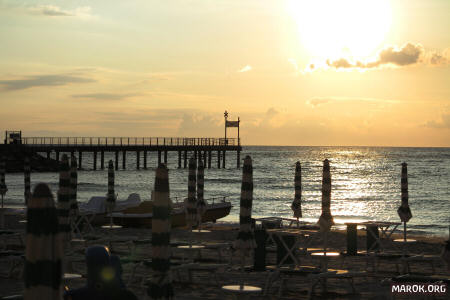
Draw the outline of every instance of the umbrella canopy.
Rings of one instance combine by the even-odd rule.
[[[328,232],[334,224],[333,218],[331,214],[330,206],[331,198],[331,177],[329,161],[328,159],[325,159],[323,163],[323,168],[322,191],[322,213],[318,221],[321,232]]]
[[[28,156],[24,158],[24,193],[25,205],[27,205],[31,197],[31,188],[30,175],[31,171],[30,160]]]
[[[6,168],[5,163],[6,159],[3,155],[0,161],[0,195],[3,197],[6,193],[8,190],[5,181],[5,176]],[[3,199],[2,201],[2,208],[3,206]]]
[[[74,219],[78,216],[79,212],[79,210],[77,200],[77,184],[78,180],[77,171],[77,161],[75,156],[71,156],[70,175],[70,189],[71,193],[70,194],[70,215],[72,219]]]
[[[292,209],[294,213],[294,217],[298,218],[297,219],[302,217],[301,202],[301,194],[302,190],[301,183],[301,165],[299,161],[296,162],[295,175],[294,181],[295,187],[295,193],[294,200],[291,206],[291,210]]]
[[[114,165],[112,160],[110,160],[108,166],[108,190],[106,200],[106,208],[109,213],[113,213],[112,212],[114,208],[116,199],[114,187],[114,182],[115,178],[114,171]]]
[[[252,210],[253,192],[253,174],[252,161],[251,157],[247,155],[244,160],[241,190],[240,205],[240,229],[236,240],[233,246],[237,249],[238,253],[244,257],[250,255],[252,250],[257,247],[256,245],[252,228],[251,215]]]
[[[197,210],[196,187],[196,162],[195,158],[191,157],[189,161],[188,186],[188,194],[187,203],[185,204],[186,212],[186,224],[192,227],[197,221]]]
[[[152,267],[154,272],[152,276],[152,280],[147,292],[150,297],[154,299],[167,298],[172,298],[174,294],[170,272],[170,231],[171,227],[170,214],[169,186],[168,171],[164,164],[160,164],[156,171],[154,190],[154,199],[152,225]]]
[[[62,299],[62,290],[61,285],[63,249],[58,229],[58,218],[52,194],[50,189],[45,183],[40,183],[35,188],[31,198],[28,203],[27,214],[26,249],[25,257],[24,280],[25,286],[24,299],[28,300],[37,299]]]
[[[69,241],[71,232],[69,216],[70,206],[70,173],[68,159],[68,155],[64,154],[61,161],[59,165],[60,174],[59,175],[59,187],[57,195],[58,220],[60,231],[62,235],[63,241],[65,243]]]
[[[199,162],[197,170],[197,210],[199,222],[201,223],[201,220],[202,216],[206,211],[206,206],[207,204],[204,198],[204,165],[202,160],[199,160]]]
[[[400,218],[402,222],[407,222],[412,218],[412,214],[408,203],[408,184],[407,167],[407,163],[403,162],[402,164],[401,179],[401,201],[402,201],[401,205],[398,209],[397,211]]]

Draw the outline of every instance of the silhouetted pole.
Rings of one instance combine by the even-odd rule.
[[[140,168],[140,152],[138,151],[136,151],[136,167],[138,171]]]
[[[118,170],[118,166],[119,162],[118,159],[119,161],[118,154],[119,154],[118,151],[115,151],[115,170]]]
[[[178,153],[178,168],[181,168],[181,150],[179,150]]]
[[[101,154],[101,159],[100,157],[101,161],[101,168],[103,171],[104,167],[104,152],[102,149]]]
[[[78,160],[79,158],[78,169],[81,170],[82,168],[82,151],[79,151],[79,153]]]
[[[122,169],[125,170],[126,168],[126,151],[122,151]]]
[[[144,151],[143,155],[144,153],[144,167],[143,165],[144,169],[147,169],[147,151]]]
[[[98,152],[94,151],[93,156],[93,169],[96,170],[97,168],[97,153]]]

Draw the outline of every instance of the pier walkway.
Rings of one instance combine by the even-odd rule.
[[[97,169],[98,156],[100,156],[100,168],[104,170],[104,152],[115,152],[115,169],[119,170],[119,151],[122,155],[122,168],[126,169],[126,158],[127,152],[136,151],[136,168],[141,169],[141,157],[142,159],[142,168],[147,169],[147,156],[153,152],[158,154],[158,164],[162,162],[167,163],[168,152],[173,151],[178,152],[178,168],[186,168],[189,157],[193,156],[197,159],[203,159],[205,168],[211,168],[213,157],[217,160],[217,168],[226,167],[226,152],[236,151],[236,166],[240,169],[240,152],[242,149],[239,138],[198,138],[176,137],[23,137],[19,135],[14,139],[10,139],[8,134],[4,144],[0,144],[0,148],[7,150],[16,147],[24,151],[45,153],[49,159],[52,152],[55,152],[55,159],[59,161],[60,153],[78,154],[78,166],[82,169],[82,161],[83,153],[88,152],[93,153],[93,170]]]

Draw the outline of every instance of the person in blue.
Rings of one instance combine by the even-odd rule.
[[[110,255],[109,249],[104,246],[92,246],[86,249],[87,279],[87,286],[77,289],[69,290],[64,293],[64,299],[67,300],[119,300],[137,300],[137,298],[131,291],[127,290],[122,280],[122,269],[119,257]]]

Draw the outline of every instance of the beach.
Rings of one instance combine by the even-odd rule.
[[[203,225],[203,229],[209,229],[210,233],[191,233],[184,228],[176,228],[171,230],[172,261],[179,261],[188,254],[175,247],[181,244],[189,244],[189,240],[196,244],[208,245],[207,249],[201,251],[201,263],[206,264],[223,264],[218,270],[210,271],[192,269],[191,279],[187,270],[183,269],[172,273],[175,299],[233,299],[231,295],[220,291],[223,285],[244,283],[250,285],[266,288],[268,278],[274,272],[269,270],[256,272],[249,270],[254,267],[252,259],[246,262],[246,272],[239,271],[239,262],[234,259],[230,265],[230,255],[234,255],[228,248],[236,238],[239,226],[235,223],[220,222]],[[367,268],[367,256],[348,256],[343,259],[329,259],[328,267],[334,269],[347,269],[357,271],[368,271],[365,275],[354,279],[355,292],[351,291],[348,280],[336,279],[327,280],[327,293],[323,292],[319,286],[314,289],[313,299],[385,299],[391,296],[390,284],[381,284],[384,279],[399,275],[397,267],[401,270],[402,266],[398,259],[382,261],[377,272],[373,272],[371,265]],[[148,241],[151,237],[151,229],[124,228],[115,230],[111,251],[119,256],[122,261],[123,273],[122,277],[127,287],[143,300],[147,289],[141,284],[149,279],[152,272],[150,266],[142,266],[135,270],[137,276],[130,281],[130,276],[137,262],[151,258],[151,245]],[[259,294],[251,297],[251,299],[306,299],[310,281],[306,276],[292,276],[287,281],[280,296],[279,291],[280,281],[275,281],[267,290],[265,295]],[[95,233],[97,239],[89,240],[86,245],[74,244],[67,259],[73,260],[73,272],[85,275],[84,251],[86,246],[102,244],[107,245],[108,230],[96,228]],[[409,255],[418,254],[439,255],[442,250],[444,239],[437,237],[411,236],[418,241],[410,245],[407,250]],[[1,296],[23,293],[23,282],[20,271],[23,266],[19,266],[9,279],[2,277],[0,281]],[[429,263],[419,262],[410,265],[413,274],[424,275],[438,274],[448,278],[449,273],[444,264],[437,259],[434,264],[434,273]],[[332,230],[329,236],[328,251],[346,251],[346,233],[342,230]],[[276,251],[273,244],[267,243],[266,266],[274,265],[276,261]],[[299,254],[301,266],[319,267],[320,261],[310,256]],[[24,233],[24,225],[18,222],[18,216],[7,216],[8,227]],[[358,229],[358,250],[366,250],[366,230]],[[24,249],[17,239],[11,239],[7,242],[6,249],[19,251]],[[86,281],[85,277],[65,282],[71,289],[83,286]],[[1,259],[0,272],[3,275],[7,273],[9,265],[8,260]],[[308,248],[323,248],[323,241],[318,239],[312,241]],[[420,295],[396,295],[396,299],[420,299]],[[448,295],[435,297],[435,299],[447,299]],[[218,247],[223,247],[221,254],[217,251]],[[402,238],[399,234],[393,238]]]

